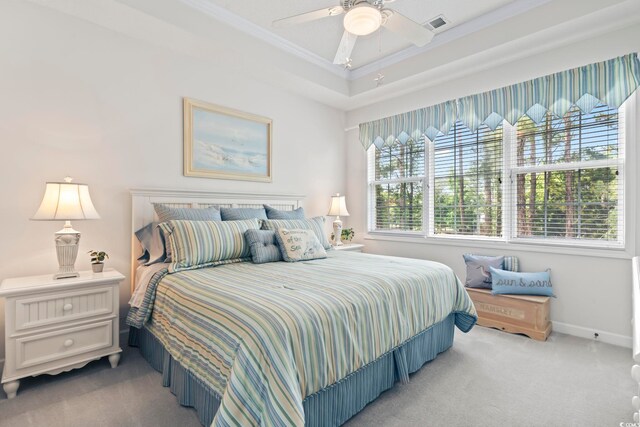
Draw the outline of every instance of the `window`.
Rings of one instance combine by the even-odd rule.
[[[501,126],[494,131],[485,125],[473,133],[458,121],[449,134],[435,138],[432,158],[433,182],[433,234],[473,235],[497,237],[502,235],[502,158],[503,130]]]
[[[370,215],[370,230],[396,230],[408,232],[423,231],[423,220],[425,165],[425,147],[424,138],[419,141],[410,142],[405,145],[397,143],[392,146],[370,152],[369,180],[370,184],[370,199],[373,203],[372,215]]]
[[[538,125],[525,115],[513,127],[505,122],[493,131],[484,124],[474,133],[458,121],[447,135],[440,135],[432,142],[423,139],[403,145],[397,143],[382,150],[371,149],[369,153],[369,231],[417,234],[427,237],[468,237],[510,241],[576,244],[622,247],[624,243],[623,201],[624,132],[623,109],[618,110],[601,104],[588,114],[574,107],[561,118],[549,113]]]
[[[515,141],[515,164],[510,175],[515,182],[514,192],[516,196],[515,238],[533,238],[587,240],[621,243],[622,193],[621,167],[623,158],[619,130],[620,117],[617,110],[604,105],[598,105],[591,113],[587,114],[574,107],[561,118],[548,114],[542,122],[537,125],[526,116],[517,123]]]

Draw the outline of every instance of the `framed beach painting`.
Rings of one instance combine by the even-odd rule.
[[[271,119],[187,98],[184,98],[184,175],[196,177],[271,182],[271,153],[272,123]]]

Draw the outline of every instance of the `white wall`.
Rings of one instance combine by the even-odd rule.
[[[343,168],[327,172],[334,159],[344,157],[344,113],[245,76],[242,69],[228,69],[224,63],[189,56],[148,44],[39,6],[19,1],[1,1],[0,6],[0,187],[0,223],[4,224],[0,246],[0,278],[51,273],[57,270],[53,234],[63,223],[28,221],[39,205],[45,181],[62,179],[66,175],[89,184],[94,203],[103,219],[73,223],[74,227],[83,232],[77,268],[89,269],[89,259],[84,253],[90,249],[104,249],[111,255],[108,265],[128,275],[131,225],[129,188],[137,187],[304,194],[307,214],[325,215],[331,193],[344,191]],[[186,96],[273,118],[273,183],[264,183],[188,178],[182,176],[182,99]],[[121,286],[121,316],[126,316],[129,287],[128,279]],[[0,305],[0,360],[4,354],[4,311]]]
[[[562,254],[544,249],[535,252],[519,250],[515,245],[497,244],[493,247],[484,245],[480,246],[469,243],[453,245],[423,242],[418,243],[365,239],[367,230],[366,155],[358,139],[358,131],[348,132],[347,151],[347,189],[348,207],[351,214],[346,225],[355,228],[357,240],[366,243],[366,252],[436,260],[452,266],[460,278],[466,277],[462,254],[469,252],[481,254],[512,254],[519,257],[523,271],[537,271],[551,268],[554,291],[558,298],[551,302],[551,317],[557,330],[590,337],[596,332],[600,332],[600,338],[621,345],[631,345],[631,262],[628,254],[622,259],[587,256],[583,254]],[[640,50],[640,25],[631,27],[512,62],[469,76],[448,81],[428,89],[417,91],[410,96],[392,98],[380,103],[352,111],[347,114],[348,128],[360,123],[430,105],[459,97],[492,89],[546,74]],[[633,203],[640,195],[640,188],[637,184],[637,167],[640,163],[639,150],[635,150],[640,132],[636,132],[636,139],[628,141],[628,187],[628,202]],[[631,204],[626,224],[633,230],[639,216]],[[638,248],[637,234],[628,236],[628,249]],[[640,123],[640,113],[636,112],[635,123]]]

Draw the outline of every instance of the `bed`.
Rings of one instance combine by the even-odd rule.
[[[292,263],[282,262],[259,264],[243,262],[171,273],[161,266],[148,273],[146,287],[135,289],[136,302],[129,313],[130,344],[137,346],[152,366],[163,374],[163,385],[168,386],[184,406],[194,406],[203,425],[333,426],[342,424],[398,381],[408,382],[409,375],[453,345],[454,325],[466,333],[476,322],[475,309],[464,288],[450,268],[434,262],[341,251],[329,251],[326,259]],[[172,203],[178,206],[198,207],[212,205],[258,206],[264,203],[276,204],[281,210],[299,207],[301,198],[294,196],[236,195],[145,191],[133,191],[134,229],[152,220],[152,203]],[[132,254],[138,254],[134,240]]]

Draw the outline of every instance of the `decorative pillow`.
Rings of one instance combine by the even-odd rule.
[[[161,223],[173,220],[211,221],[222,221],[220,211],[214,207],[204,208],[176,208],[161,204],[154,204],[154,209]]]
[[[221,221],[220,211],[216,207],[204,208],[175,208],[162,204],[154,204],[154,209],[159,219],[160,223],[172,220],[212,221]],[[162,241],[165,247],[165,258],[164,262],[172,262],[172,254],[170,246],[166,244],[166,237],[162,235]],[[162,234],[162,229],[160,229],[161,233]]]
[[[243,234],[249,247],[253,263],[259,264],[264,263],[280,261],[283,259],[275,237],[275,231],[271,230],[256,230],[250,229]]]
[[[490,267],[501,269],[503,268],[504,260],[504,256],[493,257],[464,254],[463,256],[466,266],[466,279],[465,286],[472,288],[480,288],[491,289],[492,285],[492,279],[490,271]]]
[[[292,229],[280,228],[275,231],[275,235],[278,242],[283,259],[288,262],[293,262],[316,259],[326,258],[327,255],[325,250],[318,240],[313,230],[307,229]]]
[[[300,207],[294,210],[289,211],[281,210],[277,209],[265,204],[264,207],[268,219],[305,219],[304,208]]]
[[[227,208],[223,207],[220,209],[222,220],[225,221],[239,220],[254,219],[262,219],[266,220],[267,216],[266,212],[264,208]]]
[[[250,229],[259,229],[259,223],[257,219],[239,221],[195,221],[173,220],[159,224],[164,234],[168,247],[171,247],[172,261],[168,268],[170,273],[185,270],[241,261],[250,260],[250,250],[244,239],[244,232]]]
[[[550,278],[550,269],[544,272],[532,273],[521,273],[513,272],[497,269],[490,267],[493,279],[493,283],[492,294],[506,294],[529,295],[554,296],[552,288],[552,284]]]
[[[519,262],[517,257],[515,256],[504,256],[504,258],[503,269],[507,271],[518,272],[519,270]]]
[[[330,249],[331,245],[325,233],[324,226],[325,218],[321,216],[308,219],[271,220],[273,219],[266,220],[262,222],[262,228],[269,230],[278,230],[279,228],[296,229],[308,229],[314,231],[315,234],[318,240],[325,249]]]
[[[134,232],[141,245],[143,250],[143,255],[137,259],[144,265],[147,266],[157,263],[164,262],[166,257],[164,238],[159,228],[157,227],[158,223],[153,222]]]

